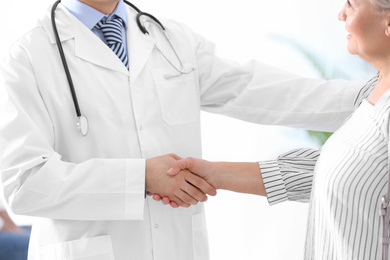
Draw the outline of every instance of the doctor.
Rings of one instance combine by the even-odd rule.
[[[179,156],[173,155],[201,157],[200,109],[262,124],[275,124],[329,131],[335,130],[353,110],[353,101],[360,86],[341,81],[327,81],[302,78],[254,61],[242,66],[216,56],[214,45],[184,26],[173,21],[162,21],[171,41],[166,39],[157,23],[140,20],[150,34],[141,33],[136,21],[137,12],[120,0],[63,0],[55,10],[55,20],[81,111],[88,123],[87,134],[76,128],[75,107],[54,34],[49,12],[39,20],[38,24],[13,46],[3,68],[8,100],[1,109],[0,138],[2,180],[6,199],[16,213],[39,217],[32,230],[29,257],[38,260],[74,259],[105,260],[153,259],[188,260],[208,259],[208,247],[203,204],[196,202],[206,200],[206,194],[214,195],[216,190],[203,180],[185,171],[175,177],[169,176],[165,173]],[[145,196],[145,190],[169,197],[183,207],[175,210]],[[105,24],[119,24],[120,44],[115,46],[104,32]]]

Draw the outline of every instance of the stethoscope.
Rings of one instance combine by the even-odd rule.
[[[82,136],[86,136],[89,130],[89,126],[87,117],[81,113],[77,97],[72,79],[59,36],[55,20],[55,12],[57,7],[61,0],[57,0],[54,4],[51,11],[51,20],[54,34],[63,65],[66,76],[68,81],[77,117],[78,118],[77,127],[81,132]],[[180,58],[169,37],[166,32],[165,28],[159,20],[152,15],[148,13],[143,12],[130,2],[123,0],[125,3],[131,7],[138,13],[136,17],[137,24],[142,33],[149,36],[149,33],[141,21],[141,17],[145,16],[149,18],[158,25],[158,26],[163,33],[166,39],[173,51],[180,65],[180,68],[174,65],[158,47],[156,44],[155,46],[158,51],[163,57],[179,74],[173,75],[167,75],[164,77],[168,80],[174,77],[179,77],[185,74],[189,74],[195,70],[194,66],[189,68],[190,69],[185,69],[181,59]]]

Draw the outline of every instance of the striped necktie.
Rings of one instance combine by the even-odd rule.
[[[105,38],[108,46],[118,57],[123,63],[127,68],[128,66],[128,58],[125,49],[123,45],[122,36],[122,32],[123,22],[121,18],[117,17],[117,18],[107,21],[103,22],[105,21],[102,20],[96,24],[95,28],[102,31],[103,35]]]

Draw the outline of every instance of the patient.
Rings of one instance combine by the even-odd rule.
[[[0,260],[26,260],[27,256],[30,233],[29,229],[20,227],[16,225],[10,217],[5,208],[0,197]]]
[[[346,2],[339,14],[339,20],[344,21],[347,32],[348,50],[351,54],[356,55],[375,66],[380,72],[363,87],[355,103],[356,110],[338,131],[333,134],[320,151],[305,149],[294,150],[283,156],[281,160],[253,163],[208,162],[204,160],[189,158],[177,162],[168,172],[173,175],[183,169],[188,169],[204,178],[216,188],[267,196],[271,205],[285,200],[310,201],[305,253],[305,259],[380,259],[382,254],[386,255],[387,246],[382,248],[381,238],[383,225],[379,213],[382,197],[387,191],[388,169],[388,150],[390,106],[390,0],[351,0]],[[164,202],[176,207],[175,203],[163,198]],[[302,155],[313,160],[301,161]],[[154,199],[161,199],[157,194]]]

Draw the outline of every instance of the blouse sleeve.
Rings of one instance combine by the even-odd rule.
[[[292,201],[309,202],[315,165],[320,154],[320,150],[303,148],[301,149],[296,149],[284,154],[280,155],[277,160],[259,162],[259,164],[267,194],[269,204],[272,205],[288,200]]]

